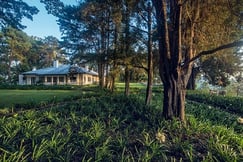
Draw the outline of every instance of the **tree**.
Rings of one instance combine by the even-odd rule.
[[[33,15],[38,13],[39,12],[37,8],[32,6],[27,5],[26,3],[21,0],[0,0],[1,5],[0,6],[0,30],[3,30],[3,33],[1,35],[1,56],[0,56],[2,60],[1,63],[1,77],[3,77],[2,82],[3,80],[4,82],[7,77],[10,82],[8,83],[12,83],[12,78],[13,78],[11,70],[14,67],[19,67],[17,66],[11,66],[13,60],[14,58],[16,63],[16,59],[20,59],[19,57],[21,56],[26,44],[25,40],[21,40],[27,38],[21,33],[22,32],[14,29],[23,29],[26,27],[20,23],[23,17],[25,17],[32,20]],[[16,41],[15,39],[14,41],[15,37],[16,35]],[[15,49],[15,48],[19,48],[20,49]],[[6,47],[10,47],[9,49]],[[16,68],[15,71],[17,70]]]
[[[66,46],[71,49],[73,55],[75,55],[75,60],[77,60],[76,56],[80,56],[80,58],[89,61],[93,58],[98,65],[99,81],[100,88],[106,86],[112,89],[114,88],[114,83],[117,72],[120,66],[125,67],[126,75],[126,94],[129,94],[128,86],[131,67],[131,61],[133,59],[129,56],[132,54],[131,46],[133,41],[130,26],[130,19],[132,7],[134,6],[135,2],[130,0],[124,1],[103,1],[91,0],[83,1],[77,6],[64,6],[64,4],[59,1],[42,0],[46,5],[48,11],[59,18],[59,22],[61,30],[64,34],[63,38]],[[105,70],[106,72],[106,78],[105,75]]]
[[[46,3],[46,7],[47,11],[60,19],[58,19],[60,26],[60,28],[64,35],[64,40],[67,46],[66,48],[70,48],[73,55],[85,56],[79,59],[82,59],[89,54],[92,58],[94,58],[98,66],[99,79],[99,83],[100,87],[105,87],[105,69],[107,60],[109,41],[109,31],[110,25],[109,27],[110,15],[110,8],[109,3],[102,3],[98,1],[90,0],[85,1],[81,2],[78,6],[65,6],[61,1],[57,0],[56,1],[42,0],[41,2]],[[96,55],[93,57],[91,55]]]
[[[207,1],[208,3],[198,0],[189,1],[175,0],[158,0],[152,0],[156,10],[156,17],[158,26],[159,42],[159,47],[160,59],[159,64],[160,76],[164,86],[163,116],[167,119],[178,118],[182,121],[185,121],[185,103],[186,87],[192,71],[193,63],[201,57],[205,55],[209,55],[224,49],[242,45],[243,42],[241,41],[225,44],[221,46],[213,48],[211,45],[211,50],[204,50],[202,47],[202,52],[197,53],[195,46],[195,38],[196,28],[200,21],[202,17],[204,18],[205,10],[207,5],[214,5],[214,7],[220,7],[224,8],[225,6],[222,2],[214,3],[210,1]],[[187,16],[186,4],[189,4],[191,8],[189,18]],[[214,34],[209,32],[204,34],[211,36]],[[188,36],[186,41],[182,41],[184,36]],[[235,37],[231,37],[227,42],[233,39],[238,39]],[[207,27],[201,24],[200,28]],[[183,33],[184,30],[188,33]],[[218,32],[217,35],[222,35]],[[196,40],[200,42],[200,39]]]
[[[224,87],[230,84],[230,77],[237,75],[241,68],[241,56],[237,51],[230,49],[226,50],[223,50],[225,51],[215,53],[213,56],[205,56],[201,58],[200,57],[200,61],[196,61],[198,62],[193,66],[191,75],[188,83],[187,88],[188,89],[194,90],[196,87],[196,79],[198,75],[198,74],[202,74],[208,80],[210,84]]]
[[[2,33],[1,42],[0,53],[1,61],[2,59],[1,64],[5,65],[6,69],[7,75],[6,77],[9,83],[14,83],[14,79],[13,81],[14,76],[18,75],[17,71],[12,71],[12,69],[18,67],[19,62],[23,61],[25,59],[25,55],[28,50],[29,50],[31,46],[28,35],[27,34],[21,31],[10,27],[11,28],[5,28]]]
[[[225,52],[223,53],[216,54],[212,56],[207,57],[201,64],[201,71],[205,74],[205,78],[207,78],[210,84],[224,87],[230,84],[230,77],[233,76],[240,71],[241,60],[239,55],[231,50],[225,50]]]
[[[17,29],[22,29],[26,27],[21,24],[21,21],[24,16],[25,17],[32,20],[32,15],[36,14],[39,12],[37,8],[32,6],[27,5],[26,3],[21,0],[0,0],[0,22],[0,29],[4,27],[10,26]]]
[[[31,43],[32,48],[26,53],[26,57],[24,61],[20,63],[23,65],[25,64],[24,68],[25,67],[28,67],[27,71],[28,70],[30,70],[34,68],[39,68],[48,67],[52,66],[54,60],[58,60],[63,63],[66,63],[66,60],[63,52],[61,49],[61,47],[58,39],[52,36],[48,36],[44,38],[44,39],[36,37],[30,37]]]
[[[154,24],[154,16],[153,12],[152,1],[148,1],[146,0],[144,1],[140,1],[140,2],[137,7],[138,9],[137,13],[138,17],[137,20],[138,18],[137,26],[139,27],[137,32],[144,32],[139,36],[142,38],[144,38],[145,39],[141,41],[144,42],[144,43],[147,49],[147,67],[144,67],[147,73],[147,84],[146,93],[145,104],[147,105],[151,102],[152,96],[152,88],[154,72],[154,65],[153,46],[154,48],[153,42],[154,28],[156,28]],[[147,35],[145,37],[141,36],[143,35]]]
[[[53,61],[58,59],[59,60],[61,61],[60,55],[61,56],[60,44],[58,39],[52,36],[48,36],[46,37],[42,40],[43,44],[41,47],[42,47],[41,51],[42,49],[43,63],[45,65],[42,65],[42,67],[45,66],[47,66],[47,67],[52,65]]]
[[[225,44],[225,42],[230,42],[233,37],[234,40],[237,36],[239,39],[243,32],[240,29],[240,24],[242,24],[242,18],[240,11],[242,11],[242,5],[243,1],[239,0],[229,1],[211,1],[207,0],[205,3],[200,5],[200,10],[208,11],[202,13],[195,26],[197,32],[194,32],[194,50],[199,51],[209,48],[208,49]],[[187,87],[191,89],[195,89],[195,81],[198,74],[204,74],[211,84],[217,84],[219,78],[225,78],[224,85],[227,85],[228,80],[229,76],[232,76],[239,68],[239,64],[237,65],[238,60],[240,60],[240,57],[234,49],[229,49],[223,51],[217,52],[212,56],[204,56],[197,60],[194,64],[192,69],[192,73],[188,83]],[[189,16],[190,19],[193,15],[193,7],[190,7],[191,3],[186,3],[186,12]],[[183,36],[184,40],[187,38]],[[206,34],[210,32],[212,34]],[[187,34],[182,34],[185,36]]]
[[[147,105],[149,104],[152,98],[152,93],[153,71],[153,61],[152,44],[152,7],[150,3],[149,3],[147,8],[148,16],[147,26],[148,30],[148,46],[147,44],[148,50],[148,79],[146,93],[146,97],[145,101]]]
[[[113,40],[110,47],[109,48],[109,52],[108,61],[109,71],[107,76],[106,88],[110,89],[112,93],[114,91],[116,78],[118,77],[121,72],[121,66],[120,68],[121,61],[121,57],[119,56],[121,53],[121,48],[122,26],[122,13],[121,9],[122,5],[121,2],[117,1],[118,2],[113,2],[111,5],[111,19],[113,23],[113,32],[111,32],[110,36],[111,36]]]

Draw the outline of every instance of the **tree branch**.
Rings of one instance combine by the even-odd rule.
[[[148,34],[148,31],[146,31],[137,27],[133,25],[129,25],[129,26],[138,30],[147,34]]]
[[[141,65],[134,65],[133,67],[145,70],[147,72],[148,72],[148,68]]]
[[[238,47],[243,46],[243,40],[239,40],[241,41],[236,41],[231,43],[225,44],[210,50],[204,51],[203,51],[199,53],[194,57],[190,60],[186,62],[182,65],[182,69],[183,68],[189,65],[189,63],[190,63],[203,56],[206,55],[214,54],[215,52],[226,49],[234,47]]]

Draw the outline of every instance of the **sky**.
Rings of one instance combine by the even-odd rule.
[[[22,0],[28,4],[28,5],[37,7],[39,9],[39,13],[38,14],[33,16],[33,21],[30,20],[25,18],[22,20],[22,24],[28,27],[23,30],[30,36],[36,36],[42,38],[44,38],[48,36],[53,36],[59,39],[61,38],[61,34],[59,30],[59,26],[57,24],[57,18],[52,15],[46,13],[48,12],[45,9],[44,4],[40,3],[40,0]],[[61,1],[67,4],[71,4],[73,5],[77,4],[77,0],[63,0]]]

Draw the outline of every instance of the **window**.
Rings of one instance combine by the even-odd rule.
[[[45,78],[42,76],[40,77],[39,78],[39,79],[37,83],[38,84],[43,84],[45,82]]]
[[[76,76],[71,76],[70,78],[70,82],[76,82]]]
[[[53,77],[53,84],[55,84],[56,86],[57,82],[57,77]]]
[[[53,82],[57,83],[55,82],[57,82],[57,77],[53,77]]]
[[[59,77],[59,82],[64,82],[64,77]]]
[[[39,81],[40,83],[44,83],[45,79],[44,77],[39,77]]]
[[[35,77],[31,77],[31,84],[35,84],[36,82],[35,83],[36,79]]]
[[[88,77],[88,82],[91,82],[91,77]]]
[[[52,77],[47,77],[47,82],[50,82],[48,83],[52,82]]]

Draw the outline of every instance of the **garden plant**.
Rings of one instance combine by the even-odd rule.
[[[0,120],[0,161],[10,162],[35,161],[118,161],[229,161],[243,161],[243,126],[237,122],[238,114],[233,114],[222,109],[216,108],[211,104],[201,103],[187,100],[186,109],[186,124],[180,121],[175,119],[167,121],[161,118],[161,106],[156,102],[156,98],[162,98],[161,94],[154,90],[154,99],[150,106],[144,106],[144,100],[145,91],[141,88],[135,88],[134,93],[129,96],[125,96],[119,92],[112,93],[95,87],[83,88],[79,96],[59,101],[42,109],[33,107],[26,110],[23,109],[16,111],[11,115],[4,114]]]

